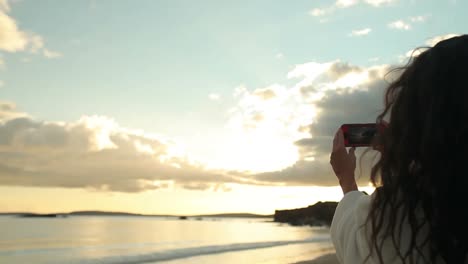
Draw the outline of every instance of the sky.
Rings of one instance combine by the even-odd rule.
[[[393,76],[385,75],[393,68],[406,63],[416,47],[431,47],[440,40],[464,33],[464,25],[468,24],[468,2],[452,0],[312,0],[278,1],[256,0],[243,1],[119,0],[91,0],[71,1],[49,0],[0,0],[0,193],[0,211],[63,212],[82,210],[122,211],[149,214],[189,214],[243,212],[271,214],[277,209],[304,207],[319,201],[338,201],[343,196],[329,164],[332,137],[340,124],[373,122],[383,107],[383,92]],[[357,172],[362,190],[373,191],[368,183],[369,167],[376,153],[365,155]]]

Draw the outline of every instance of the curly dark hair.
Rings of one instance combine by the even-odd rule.
[[[435,263],[444,262],[449,264],[468,263],[467,253],[468,249],[468,35],[463,35],[442,41],[411,59],[407,66],[397,69],[401,75],[388,86],[384,99],[386,106],[377,119],[378,124],[390,114],[390,121],[381,138],[380,145],[381,155],[371,172],[371,180],[376,189],[367,221],[371,233],[370,238],[371,254],[377,256],[380,263],[384,262],[383,247],[386,242],[392,244],[402,263]],[[403,233],[410,239],[404,241]]]

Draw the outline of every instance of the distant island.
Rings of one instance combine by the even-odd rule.
[[[285,210],[276,210],[274,216],[274,222],[286,223],[297,226],[307,225],[312,226],[330,226],[332,221],[335,210],[338,204],[337,202],[319,202],[315,204],[304,208]]]
[[[44,214],[26,213],[22,213],[22,214],[15,215],[19,217],[30,218],[58,218],[62,217],[63,218],[68,216],[65,214]]]
[[[66,213],[56,213],[42,214],[23,212],[0,213],[0,216],[14,216],[24,218],[64,218],[76,216],[108,216],[145,217],[163,217],[181,220],[202,220],[205,218],[256,218],[273,219],[274,222],[285,223],[297,226],[309,225],[310,226],[330,226],[338,202],[319,202],[304,208],[285,210],[276,210],[274,215],[265,215],[246,213],[232,213],[216,214],[194,215],[167,215],[141,214],[122,212],[94,211],[77,211]]]
[[[16,212],[0,213],[0,216],[14,216],[26,218],[63,218],[71,216],[119,216],[142,217],[165,217],[178,218],[182,220],[193,218],[199,220],[203,218],[273,218],[273,215],[263,215],[247,213],[232,213],[218,214],[196,215],[162,215],[140,214],[121,212],[94,211],[74,211],[76,212],[62,213],[58,213],[42,214],[23,212]]]
[[[274,216],[272,215],[265,215],[246,213],[227,213],[223,214],[219,214],[201,215],[197,215],[192,217],[218,217],[237,218],[271,218]]]

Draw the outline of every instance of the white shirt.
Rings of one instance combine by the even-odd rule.
[[[331,227],[331,238],[336,250],[336,255],[341,264],[362,264],[370,252],[369,245],[370,236],[369,227],[364,225],[368,216],[373,196],[366,195],[359,191],[351,191],[344,195],[337,207],[334,215]],[[393,264],[402,263],[398,256],[390,238],[385,240],[382,250],[383,259],[385,264]],[[403,228],[402,237],[399,242],[400,244],[399,250],[402,252],[409,247],[409,226],[404,223]],[[415,263],[425,263],[424,258],[419,255],[414,254]],[[377,256],[372,255],[365,263],[379,263]],[[428,257],[427,250],[424,254]]]
[[[363,263],[369,252],[368,244],[364,229],[359,226],[365,223],[369,210],[371,200],[370,197],[358,191],[351,191],[344,195],[337,207],[334,215],[331,227],[331,238],[336,250],[337,257],[340,263],[345,264],[356,264]]]

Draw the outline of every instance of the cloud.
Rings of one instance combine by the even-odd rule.
[[[405,62],[403,61],[410,59],[408,58],[416,57],[422,53],[422,52],[428,48],[435,46],[438,42],[451,38],[461,35],[459,34],[450,33],[450,34],[441,35],[430,38],[429,39],[425,41],[425,45],[412,50],[407,51],[404,55],[399,55],[400,62]]]
[[[29,36],[29,38],[30,52],[35,54],[37,53],[44,48],[44,41],[42,37],[36,34],[31,33]]]
[[[319,113],[313,123],[309,127],[309,131],[313,137],[318,137],[312,141],[316,141],[324,137],[331,137],[337,128],[337,124],[341,122],[361,122],[374,120],[378,111],[381,107],[378,105],[382,102],[383,94],[383,88],[387,86],[387,82],[383,80],[384,75],[390,70],[390,66],[386,65],[375,66],[364,68],[339,61],[335,61],[326,71],[313,82],[306,86],[300,87],[300,91],[313,91],[312,94],[303,93],[302,97],[315,98],[311,102],[317,107]],[[315,99],[316,93],[321,93],[321,96]]]
[[[314,62],[307,62],[309,63],[300,64],[295,66],[294,69],[287,73],[287,79],[299,78],[303,78],[300,82],[295,85],[298,87],[302,87],[307,86],[312,83],[320,76],[330,68],[335,62],[320,63]]]
[[[0,110],[3,111],[14,111],[16,107],[15,104],[14,104],[10,102],[1,102],[0,100]]]
[[[17,111],[16,106],[13,102],[0,101],[0,122],[3,122],[16,118],[29,116],[25,113],[24,113]]]
[[[221,96],[220,95],[215,93],[212,93],[208,95],[208,98],[211,100],[215,101],[219,101],[221,98]]]
[[[286,167],[298,160],[298,151],[293,142],[307,135],[307,131],[301,131],[301,127],[307,126],[315,115],[313,106],[306,104],[301,100],[305,99],[293,88],[289,88],[280,84],[273,84],[266,87],[250,90],[243,86],[236,89],[235,97],[237,101],[236,106],[229,110],[228,122],[225,128],[228,136],[223,145],[223,149],[229,150],[219,154],[223,156],[219,166],[235,170],[254,172],[276,170]]]
[[[11,52],[21,51],[25,50],[30,42],[30,38],[28,34],[18,29],[16,22],[9,16],[5,12],[0,11],[0,50]]]
[[[263,100],[269,100],[274,98],[277,96],[278,86],[271,86],[269,87],[261,89],[258,89],[253,92],[253,95],[260,97]],[[281,89],[280,87],[279,89]]]
[[[426,44],[430,46],[431,47],[435,46],[438,42],[451,38],[458,36],[460,36],[460,34],[456,34],[452,33],[450,34],[448,34],[436,36],[431,38],[426,41]]]
[[[357,0],[337,0],[335,3],[336,6],[340,8],[347,8],[355,5],[359,3],[359,1]]]
[[[0,10],[5,12],[9,12],[10,11],[10,7],[8,1],[9,0],[0,0]]]
[[[396,0],[365,0],[366,3],[373,6],[378,7],[385,5],[388,5],[396,2]]]
[[[418,16],[410,17],[409,20],[414,23],[422,23],[427,21],[427,19],[431,16],[429,15],[420,15]]]
[[[328,186],[337,184],[329,164],[329,154],[332,137],[339,124],[355,122],[373,122],[381,107],[382,93],[387,84],[382,77],[390,68],[386,65],[362,67],[337,60],[329,62],[309,62],[297,65],[287,74],[289,85],[274,84],[251,90],[244,86],[237,87],[235,93],[236,106],[230,111],[226,128],[233,132],[232,140],[223,142],[224,158],[235,163],[232,167],[209,167],[184,152],[177,143],[167,138],[124,127],[110,118],[102,116],[84,116],[75,122],[51,122],[41,121],[17,110],[13,103],[0,102],[0,181],[2,185],[19,186],[85,188],[101,191],[138,192],[175,186],[195,190],[228,190],[230,183],[262,185],[305,185]],[[252,165],[249,170],[242,169],[247,165]],[[371,161],[365,160],[366,169]]]
[[[309,14],[315,17],[323,17],[323,16],[332,14],[333,13],[338,9],[344,9],[356,6],[360,4],[365,4],[369,5],[373,7],[380,7],[385,5],[389,5],[393,3],[397,2],[397,0],[337,0],[331,5],[325,7],[319,8],[313,8],[313,9],[309,11]],[[319,22],[323,22],[327,21],[326,19],[322,18],[321,18]]]
[[[357,0],[338,0],[335,2],[335,6],[339,7],[340,8],[345,8],[353,6],[358,4],[360,2]]]
[[[282,53],[278,53],[274,56],[278,59],[280,59],[284,58],[284,54]]]
[[[28,32],[21,30],[18,26],[16,21],[12,17],[7,14],[10,10],[9,4],[7,0],[0,0],[0,50],[13,53],[23,51],[28,51],[32,53],[39,53],[39,51],[43,51],[44,56],[48,58],[53,57],[59,53],[48,50],[44,48],[44,41],[42,36],[32,32]]]
[[[44,49],[43,51],[43,55],[47,58],[51,58],[51,59],[55,58],[59,58],[63,56],[60,52],[53,51],[47,50],[49,49]]]
[[[327,14],[327,10],[325,9],[317,8],[312,9],[309,13],[310,15],[318,17],[319,16],[323,16]]]
[[[299,89],[302,93],[306,93],[306,91],[312,91],[314,100],[321,99],[324,91],[331,90],[339,90],[345,88],[355,89],[359,87],[359,84],[366,83],[369,79],[369,72],[364,70],[357,66],[351,65],[338,60],[324,63],[311,62],[298,65],[288,73],[288,78],[297,78],[302,79],[295,85],[295,89]]]
[[[353,87],[344,88],[341,92],[337,92],[335,89],[326,91],[322,99],[316,103],[320,113],[317,118],[316,123],[310,125],[309,130],[312,136],[313,147],[307,149],[310,151],[315,151],[319,153],[323,153],[329,151],[331,139],[339,125],[346,123],[357,123],[374,122],[377,115],[382,108],[383,90],[389,84],[383,80],[383,75],[391,69],[385,65],[360,70],[369,77],[365,80],[355,83]],[[326,138],[326,144],[322,141]],[[310,145],[306,144],[304,146],[310,147]]]
[[[402,30],[407,31],[412,29],[413,28],[413,24],[418,23],[423,23],[427,21],[431,15],[429,14],[427,15],[422,15],[410,17],[407,19],[402,19],[391,22],[388,25],[389,28],[398,30]]]
[[[397,20],[388,24],[388,27],[394,29],[407,31],[411,29],[411,25],[402,20]]]
[[[369,34],[372,30],[371,28],[365,28],[363,29],[357,30],[353,30],[350,35],[351,36],[364,36]]]
[[[329,165],[329,160],[332,138],[338,127],[344,123],[356,123],[375,122],[376,117],[382,109],[383,93],[388,84],[383,77],[390,70],[390,66],[383,65],[364,68],[338,61],[330,63],[324,63],[327,69],[317,76],[315,70],[309,74],[317,77],[311,82],[305,82],[299,81],[299,83],[308,83],[308,85],[297,87],[302,93],[303,102],[316,108],[318,113],[310,123],[301,129],[308,132],[308,136],[295,141],[295,145],[299,148],[300,159],[290,166],[278,171],[265,172],[252,175],[255,180],[290,185],[314,185],[329,186],[336,185],[336,179]],[[362,159],[362,171],[358,170],[357,175],[362,174],[361,183],[365,184],[368,180],[369,170],[376,153],[372,151]],[[350,83],[343,82],[350,76],[366,76]],[[303,74],[301,78],[308,78],[308,74]],[[363,152],[360,148],[358,155]],[[321,96],[316,95],[321,92]],[[311,91],[309,93],[303,91]]]
[[[14,103],[1,103],[0,110],[2,120],[0,124],[0,181],[3,185],[20,186],[84,188],[103,191],[137,192],[162,188],[171,183],[175,185],[203,188],[219,188],[218,184],[224,184],[232,182],[244,182],[248,184],[249,180],[230,175],[225,171],[209,170],[183,153],[174,142],[159,136],[146,134],[141,131],[127,129],[117,124],[114,120],[100,116],[85,116],[75,122],[49,122],[39,121],[27,116],[20,117],[22,113],[16,113]]]

